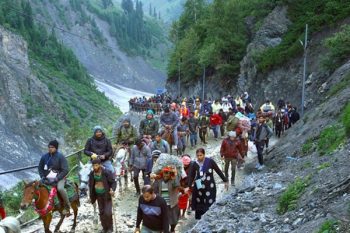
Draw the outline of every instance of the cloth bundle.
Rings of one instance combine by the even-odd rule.
[[[164,153],[162,153],[157,160],[153,166],[152,171],[152,173],[157,174],[159,174],[165,169],[169,170],[170,168],[174,171],[171,172],[177,173],[179,171],[181,175],[183,178],[185,173],[182,161],[177,157],[176,156]]]
[[[242,129],[242,131],[248,131],[252,128],[251,127],[250,119],[241,113],[239,111],[235,116],[239,119],[238,123],[238,127]]]

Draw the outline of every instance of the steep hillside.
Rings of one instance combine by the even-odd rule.
[[[325,80],[330,90],[319,93],[323,100],[322,104],[314,107],[306,114],[304,118],[287,131],[273,148],[269,148],[269,153],[264,154],[266,170],[256,171],[255,167],[256,158],[247,159],[252,163],[245,166],[244,172],[246,176],[242,183],[233,189],[214,205],[190,232],[194,233],[205,232],[294,232],[298,233],[311,232],[319,233],[332,232],[346,233],[350,232],[350,198],[349,194],[350,188],[349,166],[350,140],[350,59]]]
[[[53,29],[60,40],[71,49],[90,74],[97,79],[106,80],[112,83],[121,84],[128,87],[135,87],[139,89],[154,92],[157,87],[163,87],[165,79],[164,71],[167,63],[167,54],[169,43],[164,34],[161,23],[153,19],[145,19],[139,5],[132,5],[130,9],[124,9],[116,3],[105,6],[98,0],[91,0],[87,1],[77,0],[52,1],[52,0],[31,1],[37,19],[43,22],[43,25],[49,30]]]
[[[335,40],[328,42],[327,38],[333,37],[335,33],[346,30],[342,29],[342,25],[347,24],[350,11],[348,2],[336,1],[309,1],[303,0],[281,1],[258,1],[252,0],[246,1],[231,0],[227,1],[215,1],[205,7],[201,17],[194,24],[191,13],[187,8],[173,28],[173,32],[179,31],[179,41],[175,45],[175,49],[171,55],[168,70],[167,88],[177,94],[178,79],[180,66],[181,85],[183,94],[194,93],[201,96],[203,71],[204,67],[206,72],[206,81],[205,85],[207,97],[217,97],[227,94],[240,94],[247,90],[258,104],[266,98],[276,101],[281,97],[297,104],[301,102],[301,83],[303,67],[303,47],[298,40],[303,40],[305,24],[309,24],[309,40],[307,70],[308,79],[307,86],[308,105],[317,102],[318,96],[313,90],[320,88],[328,74],[341,65],[350,54],[345,46],[340,46],[344,41]]]
[[[91,133],[91,129],[95,124],[100,124],[106,127],[111,126],[120,113],[104,95],[97,91],[92,79],[78,61],[72,52],[59,43],[54,33],[48,33],[42,26],[38,25],[33,21],[31,8],[27,1],[5,1],[0,4],[0,34],[0,99],[1,103],[0,120],[1,127],[0,134],[0,166],[1,170],[36,164],[42,151],[46,151],[47,142],[58,137],[64,151],[73,151]],[[0,185],[7,185],[16,183],[8,183],[5,178]],[[27,12],[25,17],[19,12]]]
[[[168,25],[171,25],[172,22],[178,19],[178,18],[181,14],[183,10],[183,4],[187,1],[183,0],[140,0],[138,1],[142,2],[144,11],[147,15],[151,17],[155,17],[159,18],[163,21]],[[115,2],[121,3],[125,0],[115,0]]]

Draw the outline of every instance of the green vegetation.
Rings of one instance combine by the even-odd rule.
[[[46,84],[57,105],[48,109],[42,106],[39,99],[32,93],[23,93],[24,97],[24,101],[28,106],[27,118],[34,118],[40,117],[48,128],[55,132],[66,134],[66,141],[72,144],[73,148],[77,148],[83,146],[80,140],[85,140],[91,133],[91,128],[98,124],[106,126],[112,124],[121,113],[112,103],[106,96],[97,90],[92,78],[88,75],[85,69],[79,62],[72,51],[63,46],[57,39],[54,31],[48,33],[43,26],[35,24],[31,6],[28,1],[22,0],[5,0],[0,3],[0,25],[23,36],[28,43],[29,55],[32,71],[42,82]],[[26,12],[26,14],[21,14],[21,12]]]
[[[334,96],[341,91],[350,86],[350,74],[347,75],[338,83],[332,86],[330,90],[329,90],[327,94],[330,96]]]
[[[313,150],[313,139],[307,139],[307,141],[302,145],[302,149],[301,150],[303,155],[306,155],[312,152]]]
[[[347,61],[350,55],[350,26],[348,25],[344,25],[346,26],[343,26],[340,32],[336,33],[331,37],[326,39],[324,43],[324,44],[329,50],[329,54],[328,52],[327,58],[324,62],[324,65],[327,69],[332,71],[341,65],[346,61]]]
[[[282,214],[286,213],[287,211],[294,210],[297,206],[297,202],[300,197],[304,192],[306,188],[309,184],[311,179],[311,176],[307,176],[305,179],[297,178],[294,182],[290,184],[280,197],[278,201],[277,212],[277,213]]]
[[[145,58],[153,65],[158,68],[165,70],[166,65],[167,49],[169,43],[164,34],[165,29],[161,22],[156,19],[158,18],[149,18],[144,16],[142,1],[136,1],[135,4],[130,0],[123,0],[121,7],[123,8],[121,10],[112,4],[105,4],[99,0],[91,0],[87,1],[79,0],[74,0],[86,5],[88,10],[96,15],[101,19],[107,22],[110,26],[110,34],[117,39],[119,47],[130,55],[134,56],[139,55]],[[163,50],[163,52],[159,52],[159,50]]]
[[[336,22],[349,16],[350,12],[350,5],[348,1],[328,0],[315,0],[311,1],[305,0],[283,0],[282,2],[288,6],[288,16],[292,23],[287,32],[284,36],[281,44],[273,48],[266,50],[257,57],[259,62],[258,69],[262,72],[267,72],[273,68],[284,64],[293,58],[302,54],[303,48],[300,43],[299,40],[303,41],[305,28],[305,24],[309,24],[309,34],[311,35],[316,32],[327,26],[332,26],[336,24]],[[345,53],[349,54],[349,48],[347,48],[343,51],[339,51],[345,46],[340,44],[344,37],[345,32],[335,38],[329,40],[326,44],[332,49],[331,56],[339,56],[341,57],[336,57],[335,62],[341,62],[344,58]]]
[[[326,163],[323,163],[317,167],[317,171],[320,171],[331,166],[332,165],[328,162],[324,162]]]
[[[318,229],[318,233],[335,233],[339,231],[337,231],[338,221],[334,220],[326,220],[321,226],[319,230]]]
[[[23,197],[24,182],[21,182],[11,189],[6,191],[0,192],[0,196],[1,196],[5,205],[5,208],[7,215],[11,216],[15,216],[19,214],[20,204]],[[33,208],[29,208],[24,214],[21,218],[21,221],[24,222],[28,221],[32,219],[37,216]]]
[[[345,108],[343,112],[342,121],[344,128],[345,126],[345,131],[348,138],[350,137],[350,103],[348,103]]]
[[[327,127],[321,131],[318,141],[317,148],[321,156],[322,155],[326,155],[331,153],[336,150],[339,146],[345,142],[345,132],[344,128],[341,124],[338,124]]]
[[[210,4],[203,0],[195,0],[193,1],[186,1],[183,12],[179,20],[173,23],[170,35],[171,40],[175,43],[174,51],[170,54],[168,69],[168,80],[175,80],[178,74],[178,68],[180,63],[181,77],[181,81],[185,83],[196,81],[202,76],[203,68],[205,65],[207,73],[215,74],[220,78],[227,80],[236,76],[239,72],[239,63],[244,56],[249,39],[249,35],[245,23],[246,17],[250,16],[255,18],[257,30],[263,19],[276,5],[280,1],[262,0],[217,0]]]

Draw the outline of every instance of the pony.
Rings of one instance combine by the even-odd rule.
[[[20,223],[17,219],[17,218],[10,216],[9,216],[0,221],[0,233],[20,233],[21,231],[20,227]]]
[[[113,162],[113,166],[115,170],[116,179],[120,185],[121,187],[121,177],[124,177],[125,183],[126,185],[128,176],[127,175],[128,169],[127,165],[129,158],[130,154],[129,149],[127,145],[122,145],[115,153],[115,158]]]
[[[174,143],[173,132],[170,128],[165,128],[165,129],[162,135],[162,139],[166,140],[168,143],[170,147],[170,154],[172,154],[172,147]]]
[[[38,181],[34,181],[29,183],[24,182],[23,198],[20,205],[22,210],[27,209],[34,199],[34,206],[38,213],[40,213],[44,225],[45,233],[51,233],[50,229],[49,229],[53,214],[53,212],[58,211],[60,214],[60,219],[56,227],[54,232],[58,232],[66,216],[61,212],[65,209],[63,205],[56,206],[52,203],[53,201],[52,196],[52,190],[50,192],[47,187],[43,185]],[[73,210],[74,216],[74,222],[71,231],[75,230],[78,211],[78,207],[80,206],[79,192],[77,184],[75,184],[75,192],[77,197],[70,201],[71,206]],[[60,196],[58,193],[58,198],[62,201]],[[57,190],[54,186],[52,189]]]

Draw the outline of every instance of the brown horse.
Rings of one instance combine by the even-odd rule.
[[[173,132],[170,128],[165,128],[163,133],[162,135],[162,139],[163,139],[168,142],[170,149],[170,154],[172,154],[172,147],[174,143]]]
[[[34,207],[39,210],[42,210],[48,207],[49,201],[49,197],[50,193],[46,186],[42,185],[39,181],[34,181],[27,184],[25,183],[22,202],[21,203],[21,209],[25,209],[31,204],[33,199],[35,202]],[[60,220],[55,228],[55,232],[58,232],[60,227],[63,221],[66,216],[61,212],[64,210],[64,205],[60,205],[58,206],[54,206],[53,209],[43,216],[41,216],[45,229],[45,233],[51,233],[50,229],[49,229],[52,218],[53,212],[58,211],[60,214]],[[76,221],[78,212],[78,208],[80,204],[79,199],[79,192],[78,187],[75,183],[75,187],[76,197],[72,202],[71,200],[71,206],[73,210],[74,214],[74,222],[71,231],[74,231],[76,226]],[[57,193],[61,204],[62,200]]]

